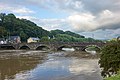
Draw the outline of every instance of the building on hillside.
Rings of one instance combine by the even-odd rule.
[[[40,39],[39,38],[31,37],[27,39],[27,43],[38,42]]]
[[[110,40],[107,41],[118,41],[119,40],[120,42],[120,36],[116,37],[118,38],[113,38]]]
[[[17,43],[21,43],[21,39],[20,36],[10,36],[8,40],[8,43],[17,44]]]
[[[112,38],[111,41],[117,41],[117,38]]]
[[[117,40],[120,41],[120,36],[119,37],[118,35]]]
[[[7,44],[7,42],[4,38],[0,38],[0,44]]]

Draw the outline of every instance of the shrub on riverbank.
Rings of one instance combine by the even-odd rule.
[[[104,80],[120,80],[120,74],[118,74],[118,75],[107,78]]]
[[[106,44],[103,48],[101,54],[99,62],[100,63],[100,67],[103,69],[101,73],[103,77],[109,76],[109,77],[114,74],[117,74],[118,70],[119,72],[120,66],[120,41],[114,41],[110,42],[106,43]],[[119,79],[120,80],[120,76]]]

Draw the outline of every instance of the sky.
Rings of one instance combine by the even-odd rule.
[[[0,0],[0,13],[11,13],[15,14],[17,18],[22,18],[27,19],[32,21],[44,29],[49,30],[47,31],[58,29],[66,31],[68,30],[85,36],[86,37],[91,37],[97,39],[110,39],[115,38],[118,36],[120,36],[120,15],[119,17],[120,11],[120,0]]]

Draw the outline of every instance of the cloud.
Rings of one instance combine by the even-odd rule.
[[[99,1],[95,0],[25,0],[26,4],[29,4],[45,8],[55,10],[60,11],[62,10],[68,12],[66,11],[70,12],[72,11],[77,12],[81,12],[85,11],[90,12],[96,14],[94,13],[98,13],[102,11],[107,9],[113,11],[119,10],[120,8],[120,1],[118,0],[103,0]]]
[[[45,29],[50,31],[51,30],[55,29],[66,30],[70,30],[70,29],[66,20],[67,19],[40,19],[35,17],[29,16],[15,16],[18,18],[22,19],[26,19],[34,22],[38,24],[38,26],[39,26]]]
[[[27,8],[23,6],[19,5],[11,5],[4,3],[0,3],[0,12],[4,12],[15,13],[23,14],[27,14],[36,13],[34,11]]]
[[[95,15],[94,17],[93,15],[84,13],[85,14],[79,14],[73,15],[68,17],[68,20],[69,24],[72,24],[70,25],[74,27],[72,28],[76,31],[88,31],[96,29],[98,25],[96,21],[93,19],[95,19]]]
[[[117,3],[120,3],[120,1],[118,0],[99,0],[101,1],[93,0],[81,0],[84,5],[84,9],[92,13],[97,14],[101,12],[102,11],[107,9],[111,11],[115,11],[120,9],[120,5]]]
[[[105,10],[101,13],[100,13],[97,19],[97,21],[98,21],[100,26],[99,27],[99,28],[106,29],[115,29],[120,28],[120,19],[119,14],[120,12],[112,12],[109,10]]]
[[[114,13],[108,10],[105,10],[103,11],[97,15],[96,16],[90,13],[88,13],[76,14],[68,17],[68,20],[71,25],[75,31],[79,32],[80,31],[91,31],[101,29],[116,29],[120,28],[120,20],[119,13]]]
[[[26,0],[28,3],[33,5],[47,9],[48,9],[59,12],[65,12],[70,14],[66,20],[66,21],[68,25],[69,26],[75,31],[79,32],[82,31],[92,31],[100,29],[116,29],[120,28],[120,20],[119,16],[120,12],[119,13],[120,7],[120,1],[118,0],[103,0],[99,1],[93,0],[39,0],[41,1],[37,0]],[[63,25],[60,25],[59,21],[58,20],[58,24],[55,24],[61,26]],[[46,23],[49,23],[49,25],[51,21],[49,20],[50,22],[48,22]],[[55,26],[54,23],[53,26]],[[54,22],[51,23],[52,24]]]
[[[97,39],[101,39],[102,40],[107,39],[118,38],[116,37],[120,36],[120,29],[113,29],[115,30],[111,29],[108,29],[104,30],[100,29],[95,31],[89,32],[91,31],[85,32],[80,32],[79,34],[83,35],[87,37],[91,37]]]
[[[45,29],[50,30],[48,31],[55,29],[66,30],[70,30],[70,29],[66,20],[67,19],[38,19],[34,21],[37,23],[38,23],[38,25],[43,27]]]
[[[19,13],[26,14],[33,13],[35,12],[27,8],[23,7],[15,10],[13,10],[11,11],[15,13]]]

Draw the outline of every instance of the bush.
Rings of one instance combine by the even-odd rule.
[[[99,62],[100,63],[100,67],[104,69],[102,71],[101,74],[103,77],[109,76],[109,77],[114,74],[118,74],[117,73],[120,68],[120,41],[114,41],[110,42],[106,43],[106,44],[102,49]]]
[[[104,80],[120,80],[120,74],[118,74],[118,75],[107,78]]]

